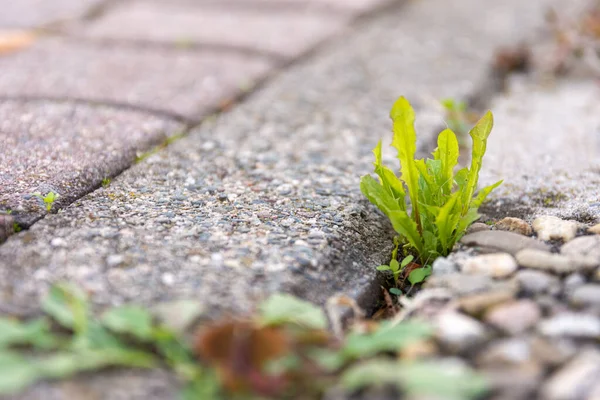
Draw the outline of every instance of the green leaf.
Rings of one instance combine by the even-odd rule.
[[[418,206],[418,185],[419,173],[415,164],[414,157],[416,150],[416,134],[414,126],[415,118],[414,110],[406,98],[400,97],[395,103],[391,109],[390,116],[393,122],[393,138],[392,145],[398,152],[398,157],[401,167],[401,177],[407,186],[412,206],[412,211],[417,228],[420,233],[421,227]]]
[[[389,217],[390,221],[396,232],[405,237],[411,245],[420,254],[423,250],[423,243],[422,238],[419,234],[417,224],[410,218],[406,212],[398,211],[391,211]]]
[[[393,385],[397,387],[401,378],[401,372],[398,361],[380,358],[370,360],[355,364],[348,368],[343,374],[341,378],[341,383],[344,388],[349,391],[354,391],[368,387],[380,387],[386,385]]]
[[[477,208],[481,206],[481,204],[485,201],[486,197],[490,194],[492,190],[496,188],[503,183],[503,180],[501,180],[480,190],[478,194],[471,204],[471,207]]]
[[[266,325],[278,325],[291,323],[307,327],[313,329],[327,329],[327,319],[324,312],[320,307],[308,302],[287,294],[274,294],[258,306],[262,322]]]
[[[16,353],[4,349],[0,349],[0,394],[13,394],[30,385],[38,379],[40,374],[35,366],[24,357]]]
[[[50,331],[50,327],[47,319],[43,318],[37,319],[30,322],[24,323],[14,319],[6,318],[0,318],[0,348],[15,345],[29,345],[40,348],[50,348],[58,344],[58,340]]]
[[[374,165],[376,174],[379,176],[381,185],[397,200],[398,205],[401,210],[406,210],[405,196],[406,196],[404,189],[401,182],[392,170],[382,164],[382,144],[380,140],[373,152],[375,156],[375,161]]]
[[[72,285],[63,283],[52,286],[47,296],[42,301],[41,305],[42,309],[52,317],[59,323],[66,328],[72,329],[76,331],[84,331],[86,325],[88,312],[85,294],[78,288]]]
[[[441,398],[451,400],[464,400],[475,399],[487,392],[487,382],[480,376],[465,368],[460,368],[435,361],[419,362],[396,361],[388,359],[379,358],[358,363],[347,369],[342,376],[341,381],[343,387],[350,391],[353,391],[368,387],[388,385],[392,385],[406,392],[408,396]]]
[[[455,206],[461,192],[455,192],[440,209],[436,217],[435,223],[437,230],[437,237],[441,243],[443,253],[448,253],[454,244],[451,240],[453,231],[454,231],[460,217],[460,210],[455,210]]]
[[[411,255],[407,255],[402,261],[401,266],[400,264],[400,269],[402,269],[408,265],[409,263],[413,261],[414,257]]]
[[[391,271],[391,270],[390,266],[386,265],[381,265],[375,268],[379,271]]]
[[[465,400],[478,398],[482,395],[487,392],[487,383],[483,378],[467,368],[458,367],[454,365],[436,361],[410,363],[406,362],[401,363],[401,384],[407,393],[415,397],[424,396],[432,396],[436,398],[442,398],[450,400]]]
[[[152,318],[149,312],[144,308],[137,306],[122,306],[120,307],[111,309],[105,312],[102,317],[102,321],[104,325],[114,332],[132,335],[143,341],[150,339],[152,332]]]
[[[413,342],[427,337],[431,335],[432,331],[430,327],[419,323],[409,322],[398,324],[394,324],[390,322],[382,322],[377,330],[371,333],[358,333],[354,332],[348,335],[345,344],[341,351],[344,355],[350,359],[371,356],[381,352],[392,351],[398,351],[407,345]]]
[[[397,296],[401,296],[403,294],[401,290],[397,288],[390,288],[389,291],[390,293],[395,295]]]
[[[455,134],[450,129],[446,129],[440,133],[437,140],[438,148],[433,152],[434,160],[441,160],[441,172],[440,177],[442,181],[443,194],[449,195],[453,184],[453,172],[454,168],[458,162],[459,154],[459,145]]]
[[[481,169],[483,157],[486,151],[487,139],[493,127],[493,118],[492,113],[488,111],[476,124],[469,133],[473,141],[472,150],[471,165],[469,171],[467,184],[463,194],[463,215],[470,207],[470,203],[477,186],[479,173]]]
[[[395,259],[392,259],[390,262],[390,269],[394,272],[396,272],[400,270],[400,266],[399,262]]]
[[[343,367],[346,362],[346,357],[340,352],[325,348],[311,348],[307,350],[307,356],[325,370],[331,372],[338,370]]]
[[[431,275],[432,267],[430,266],[424,266],[426,267],[419,268],[412,271],[409,275],[408,279],[412,286],[425,280],[425,278]]]

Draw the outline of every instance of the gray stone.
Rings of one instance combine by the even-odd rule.
[[[579,273],[574,273],[567,276],[564,280],[564,291],[566,295],[570,295],[575,290],[579,287],[585,284],[586,282],[585,276]]]
[[[550,247],[544,243],[532,238],[527,237],[513,232],[501,231],[483,231],[467,235],[460,240],[464,245],[480,247],[485,251],[504,252],[514,255],[521,250],[528,248],[544,251],[549,251]]]
[[[541,317],[541,312],[538,305],[534,301],[527,299],[501,304],[494,307],[487,312],[484,317],[485,322],[500,330],[512,335],[516,335],[526,331],[537,323]]]
[[[523,235],[528,236],[532,236],[532,229],[530,225],[525,221],[519,218],[509,217],[505,217],[494,225],[496,229],[506,231],[514,232]]]
[[[544,399],[553,400],[563,400],[592,399],[589,395],[592,389],[600,377],[600,352],[596,349],[589,349],[586,351],[582,351],[581,354],[551,376],[541,389],[541,394]]]
[[[482,314],[490,308],[500,304],[509,302],[513,300],[516,294],[513,290],[497,290],[496,291],[492,291],[475,294],[462,297],[458,300],[459,307],[467,313],[474,316],[478,316]]]
[[[517,293],[517,285],[506,281],[494,281],[491,277],[484,275],[468,275],[460,273],[453,273],[453,274],[430,276],[422,287],[427,288],[447,288],[455,294],[460,296],[469,295],[497,290],[508,291]]]
[[[585,307],[589,306],[596,307],[600,307],[600,284],[585,284],[576,288],[571,292],[569,296],[569,300],[570,304],[576,307]]]
[[[451,274],[458,272],[458,268],[457,264],[451,261],[444,257],[439,257],[433,262],[432,267],[432,275],[435,276]]]
[[[570,256],[566,256],[561,254],[556,254],[534,249],[525,249],[520,251],[516,255],[516,259],[519,265],[523,267],[532,268],[548,271],[560,274],[565,274],[580,271],[587,271],[591,269],[595,266],[595,262],[588,257],[578,258]]]
[[[561,253],[570,256],[591,259],[592,264],[595,260],[596,265],[600,265],[600,235],[594,235],[590,236],[584,236],[576,238],[561,247]]]
[[[556,277],[542,271],[532,270],[521,270],[523,271],[518,271],[515,277],[522,291],[528,294],[533,295],[545,294],[556,295],[560,293],[561,289],[560,280]]]
[[[596,234],[600,235],[600,224],[597,224],[593,226],[588,228],[587,230],[589,233]]]
[[[490,230],[490,226],[484,223],[476,222],[469,226],[469,227],[466,232],[466,234],[476,233],[477,232],[484,231],[488,231]]]
[[[574,339],[570,339],[535,336],[530,340],[532,355],[541,363],[553,367],[558,366],[563,364],[573,357],[577,352],[578,348]]]
[[[0,244],[5,241],[8,237],[14,233],[15,227],[15,222],[14,218],[10,215],[4,215],[0,214]]]
[[[529,342],[526,338],[520,337],[511,338],[495,341],[481,350],[476,357],[476,364],[482,366],[519,365],[531,361],[533,357],[533,353]]]
[[[466,259],[461,265],[461,269],[463,273],[472,274],[482,274],[497,278],[504,278],[509,276],[515,272],[518,266],[513,256],[506,253],[496,253],[490,254],[476,256]]]
[[[447,346],[451,347],[455,351],[463,351],[470,347],[480,344],[488,337],[485,326],[478,321],[463,314],[452,311],[441,312],[433,322],[433,324],[436,329],[436,336],[438,340]]]
[[[491,399],[516,400],[527,400],[533,398],[535,392],[543,378],[544,369],[538,364],[534,362],[529,362],[518,365],[502,366],[492,366],[480,369],[478,372],[484,375],[488,382],[489,388],[497,395]]]
[[[600,335],[600,317],[589,314],[572,313],[564,313],[556,315],[548,319],[541,321],[538,325],[538,331],[544,335],[554,337],[573,337],[597,339]]]
[[[573,239],[577,233],[578,225],[576,222],[563,220],[557,217],[544,215],[538,217],[533,221],[532,226],[536,233],[539,239],[547,241],[557,239],[567,242]]]

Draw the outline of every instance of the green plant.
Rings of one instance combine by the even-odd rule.
[[[441,103],[445,110],[446,114],[445,118],[449,128],[457,135],[457,139],[461,142],[461,139],[466,138],[473,121],[472,122],[471,114],[468,110],[467,103],[463,101],[458,101],[452,98],[448,98],[441,101]]]
[[[493,125],[493,118],[491,112],[487,112],[469,132],[473,142],[470,167],[463,168],[454,173],[459,158],[459,146],[456,136],[452,130],[446,129],[440,133],[437,139],[438,146],[432,154],[434,159],[414,159],[416,151],[416,133],[414,128],[415,114],[411,105],[404,97],[400,97],[393,106],[390,115],[393,122],[393,137],[392,146],[397,150],[400,163],[401,178],[399,180],[393,171],[382,164],[381,140],[374,150],[375,160],[375,172],[379,177],[379,181],[368,175],[362,177],[360,186],[362,193],[388,217],[403,243],[404,252],[413,252],[424,266],[438,257],[447,255],[466,230],[469,225],[480,217],[477,210],[487,196],[501,181],[484,188],[475,196],[476,189],[488,138]],[[407,207],[407,195],[410,201],[411,209]]]
[[[108,177],[107,177],[103,178],[103,179],[101,183],[102,187],[108,187],[110,185],[111,181],[112,180]]]
[[[32,196],[34,196],[43,201],[44,204],[47,212],[50,212],[54,203],[60,196],[59,194],[52,191],[43,196],[40,192],[32,193]]]

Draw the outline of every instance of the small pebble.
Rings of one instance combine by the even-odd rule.
[[[495,230],[496,231],[482,231],[466,235],[459,241],[468,246],[473,246],[487,252],[504,252],[513,255],[526,248],[531,248],[548,251],[551,250],[550,246],[536,239],[511,232]]]
[[[524,332],[537,323],[541,317],[541,312],[538,305],[532,300],[526,299],[524,300],[516,301],[499,305],[493,308],[486,313],[484,320],[488,323],[509,334],[514,335]]]
[[[538,324],[537,328],[540,333],[546,336],[555,337],[568,337],[587,338],[598,339],[600,336],[600,318],[590,314],[569,312],[565,312],[554,316],[548,319],[542,321]]]
[[[572,240],[576,235],[578,227],[578,223],[571,221],[566,221],[554,216],[540,216],[535,219],[532,225],[539,239],[546,241],[557,239],[563,240],[565,242]]]
[[[461,351],[471,346],[475,345],[484,341],[487,336],[485,326],[478,321],[465,315],[452,311],[447,311],[438,315],[434,323],[438,339],[445,344],[457,351]]]
[[[474,316],[478,316],[490,308],[499,304],[505,303],[513,300],[515,295],[514,291],[505,290],[486,292],[467,296],[459,298],[459,307],[467,313]]]
[[[594,235],[590,236],[584,236],[576,238],[561,247],[561,253],[567,255],[581,259],[585,259],[589,264],[597,266],[600,265],[600,235]]]
[[[532,295],[538,295],[547,293],[551,295],[556,295],[560,293],[561,287],[560,281],[557,277],[545,272],[536,270],[523,270],[516,273],[515,278],[523,292]]]
[[[119,254],[111,254],[113,255],[109,255],[106,259],[106,264],[110,267],[116,267],[120,265],[124,262],[124,256]]]
[[[441,275],[446,275],[458,272],[458,268],[457,264],[451,261],[444,257],[438,257],[432,264],[432,276]]]
[[[519,265],[523,267],[532,268],[563,274],[579,271],[584,271],[594,267],[593,263],[586,258],[578,258],[557,254],[550,253],[534,249],[526,249],[519,251],[516,255],[516,259]]]
[[[510,275],[515,272],[518,267],[516,260],[510,254],[504,253],[496,253],[494,254],[490,254],[475,256],[465,260],[462,265],[462,272],[470,274],[482,274],[497,278],[502,278]]]
[[[523,235],[527,236],[531,236],[533,232],[531,226],[525,221],[521,219],[517,218],[510,217],[506,217],[500,221],[495,224],[496,229],[513,232]]]
[[[574,289],[569,296],[569,303],[575,307],[584,307],[589,306],[596,307],[600,307],[600,284],[584,284]]]
[[[477,222],[475,223],[474,223],[467,229],[466,234],[476,233],[477,232],[484,231],[488,231],[490,230],[490,226],[484,223]]]
[[[583,351],[565,366],[550,376],[541,389],[541,394],[543,399],[552,400],[570,400],[581,399],[596,400],[588,395],[600,376],[600,351],[592,349],[590,351]]]
[[[587,230],[589,233],[598,234],[600,235],[600,224],[597,224],[591,227]]]
[[[67,246],[67,242],[65,239],[61,238],[53,238],[50,243],[52,247],[65,247]]]
[[[161,279],[162,283],[166,286],[172,286],[175,282],[175,277],[172,273],[166,272],[161,275]]]

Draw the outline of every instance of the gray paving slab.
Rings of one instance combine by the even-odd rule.
[[[10,212],[15,221],[23,228],[47,214],[46,206],[31,194],[37,192],[43,195],[53,192],[61,196],[55,201],[53,212],[99,186],[104,178],[110,178],[120,173],[134,162],[136,155],[162,142],[168,137],[182,131],[185,126],[174,121],[144,113],[99,106],[82,105],[67,102],[63,103],[0,100],[0,212]]]
[[[531,218],[538,214],[550,214],[589,223],[600,219],[600,88],[594,79],[571,78],[563,79],[550,86],[537,82],[516,77],[507,93],[494,100],[491,106],[494,111],[496,126],[489,140],[482,180],[485,184],[497,178],[506,180],[495,194],[486,209],[490,213],[511,214],[511,210],[522,217]]]
[[[296,57],[333,34],[340,33],[349,21],[349,14],[319,13],[310,12],[310,8],[302,9],[271,10],[267,7],[240,7],[236,4],[215,6],[201,2],[162,2],[132,1],[118,4],[108,10],[99,18],[92,22],[85,21],[68,30],[71,34],[81,37],[99,39],[146,41],[174,44],[185,47],[194,45],[203,46],[239,47],[283,57]]]
[[[133,301],[147,304],[188,296],[203,301],[213,316],[226,310],[249,311],[256,300],[273,291],[288,291],[321,304],[331,295],[341,291],[355,298],[368,308],[379,295],[378,281],[373,267],[389,259],[392,232],[390,226],[362,197],[358,188],[359,176],[371,170],[371,150],[380,137],[389,138],[388,108],[399,94],[407,95],[418,109],[423,151],[427,151],[433,130],[442,124],[437,106],[428,107],[430,100],[450,96],[461,99],[479,93],[489,82],[488,66],[496,46],[523,39],[542,23],[546,7],[563,3],[556,1],[523,2],[515,0],[501,2],[424,0],[410,3],[375,20],[282,75],[231,112],[209,122],[168,149],[127,170],[109,186],[96,191],[12,238],[0,247],[0,303],[14,313],[26,312],[53,280],[68,279],[86,288],[99,306]],[[148,391],[147,399],[161,398]],[[100,398],[111,398],[108,389]],[[390,150],[385,157],[393,163]],[[75,381],[85,387],[88,381]]]
[[[41,97],[67,99],[73,98],[101,102],[127,104],[171,113],[176,115],[197,119],[223,101],[229,100],[250,87],[269,72],[274,65],[268,58],[239,54],[235,52],[196,52],[189,49],[110,44],[92,44],[57,38],[46,38],[37,42],[29,49],[0,57],[0,97]]]
[[[43,26],[50,23],[78,18],[84,15],[94,7],[101,4],[103,0],[54,0],[50,1],[44,0],[0,0],[0,28],[4,29],[11,28],[34,28]]]

